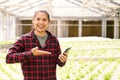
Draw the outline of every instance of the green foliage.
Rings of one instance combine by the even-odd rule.
[[[14,42],[12,41],[0,41],[0,45],[11,44]]]
[[[110,80],[111,76],[111,73],[108,73],[104,74],[104,80]]]
[[[94,40],[83,40],[79,38],[77,39],[60,40],[60,44],[63,52],[67,47],[72,47],[72,48],[69,53],[69,57],[65,66],[61,68],[62,67],[57,67],[57,74],[58,80],[98,80],[96,79],[103,80],[111,80],[111,79],[116,72],[118,74],[116,75],[120,80],[120,73],[118,73],[117,68],[119,68],[120,66],[120,59],[115,57],[119,57],[120,49],[120,41],[118,40],[105,39],[99,40],[98,39]],[[23,76],[21,71],[21,67],[20,64],[5,64],[5,62],[6,52],[1,52],[2,55],[0,55],[0,61],[3,63],[0,63],[0,72],[11,80],[22,80]],[[112,64],[113,62],[114,64],[111,69],[107,72],[105,72],[108,68],[110,64]],[[10,44],[13,42],[0,42],[0,44]],[[7,80],[6,78],[4,79],[3,78],[1,74],[0,75],[0,80],[6,80]],[[17,79],[11,72],[18,75]]]

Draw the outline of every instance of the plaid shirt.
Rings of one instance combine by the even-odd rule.
[[[56,80],[56,64],[57,64],[62,67],[63,65],[64,67],[65,63],[60,62],[58,58],[59,54],[61,54],[61,51],[59,43],[56,37],[53,36],[50,32],[46,31],[48,35],[48,37],[44,46],[44,48],[41,47],[38,40],[35,35],[33,30],[32,32],[31,30],[31,32],[24,35],[20,37],[21,38],[17,40],[10,49],[9,48],[8,55],[6,57],[6,63],[16,63],[20,62],[21,64],[22,69],[24,77],[24,80]],[[38,46],[40,51],[41,50],[52,52],[51,53],[53,54],[48,54],[37,56],[33,56],[31,50],[31,49],[35,47]]]

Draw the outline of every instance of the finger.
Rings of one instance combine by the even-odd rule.
[[[38,47],[35,47],[35,50],[38,50]]]
[[[65,62],[65,57],[62,55],[61,55],[57,58],[59,58],[61,62]]]
[[[34,52],[39,49],[37,48],[39,47],[35,47],[35,49],[34,47],[32,51]]]
[[[51,54],[51,52],[45,51],[43,51],[39,50],[39,54],[41,55],[42,54]]]
[[[35,48],[31,48],[33,49],[31,50],[33,55],[36,55],[36,51],[38,50],[38,47],[33,47]]]
[[[61,63],[62,62],[64,62],[66,61],[62,58],[60,58]]]
[[[68,56],[68,54],[67,53],[63,53],[63,55]]]
[[[51,52],[45,51],[42,52],[45,54],[51,54]]]

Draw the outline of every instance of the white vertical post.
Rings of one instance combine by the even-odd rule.
[[[57,36],[60,37],[61,37],[61,20],[58,20],[57,29]]]
[[[69,30],[68,26],[69,27],[67,22],[64,20],[63,22],[62,20],[62,25],[63,23],[61,31],[62,33],[62,37],[68,37],[68,32],[69,32],[68,28]]]
[[[82,35],[82,20],[80,18],[79,20],[78,24],[79,22],[78,27],[78,34],[80,38]]]
[[[104,19],[102,19],[102,37],[106,38],[106,29],[107,31],[106,24],[106,20]]]
[[[114,38],[117,39],[119,38],[119,20],[117,16],[115,16],[114,19]]]
[[[0,14],[0,41],[3,41],[3,35],[4,37],[3,32],[3,19],[4,21],[3,17],[3,13],[1,11]]]
[[[10,37],[10,39],[14,40],[16,36],[15,35],[15,26],[16,28],[15,22],[16,24],[15,17],[13,16],[11,16],[11,19],[10,19],[12,23],[11,24]]]
[[[6,18],[5,20],[6,16],[3,12],[2,14],[2,31],[3,29],[2,34],[4,34],[2,38],[2,41],[6,41],[7,39],[7,27],[5,23]]]

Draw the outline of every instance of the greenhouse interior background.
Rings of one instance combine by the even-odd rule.
[[[34,12],[38,10],[44,10],[48,11],[51,17],[51,24],[49,28],[49,29],[52,33],[58,37],[73,37],[90,36],[94,36],[112,38],[120,38],[119,22],[120,8],[120,0],[77,0],[60,0],[62,1],[56,0],[18,0],[20,1],[14,0],[0,0],[0,26],[1,24],[0,32],[1,32],[0,36],[0,41],[3,41],[9,39],[14,39],[22,34],[29,32],[31,30],[32,22],[31,22]]]
[[[20,64],[13,64],[9,65],[5,63],[5,57],[9,48],[22,34],[26,34],[32,30],[32,18],[34,14],[35,11],[42,10],[46,10],[50,15],[51,23],[49,26],[48,30],[59,39],[62,50],[62,51],[66,48],[70,46],[72,46],[72,50],[70,52],[70,56],[67,63],[64,68],[62,68],[58,67],[58,80],[120,80],[120,40],[119,42],[120,36],[120,0],[0,0],[0,53],[1,51],[0,58],[0,80],[22,80],[23,76],[20,68]],[[74,66],[76,67],[74,70]],[[65,73],[64,75],[61,73]]]

